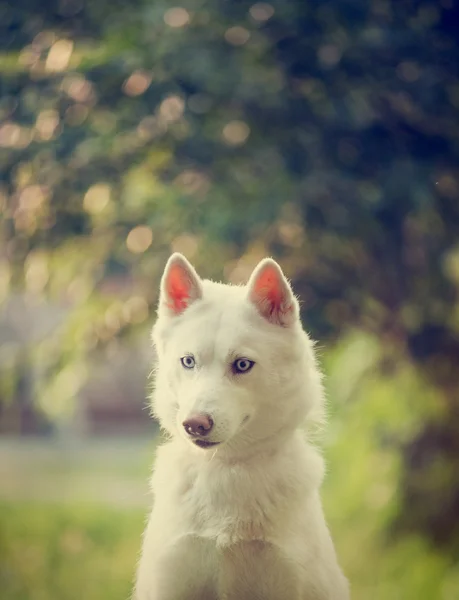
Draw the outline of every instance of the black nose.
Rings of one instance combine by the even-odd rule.
[[[213,426],[213,421],[209,415],[203,414],[197,414],[193,415],[182,423],[185,430],[190,436],[198,437],[202,437],[207,436],[210,432]]]

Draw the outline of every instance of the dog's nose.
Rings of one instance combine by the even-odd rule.
[[[190,436],[198,437],[202,437],[207,436],[210,432],[213,426],[213,421],[209,415],[203,414],[197,414],[193,415],[182,423],[185,430]]]

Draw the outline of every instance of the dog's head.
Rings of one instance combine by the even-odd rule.
[[[196,446],[206,448],[222,445],[234,449],[248,446],[300,425],[308,413],[320,407],[322,400],[320,377],[315,366],[312,345],[301,326],[298,303],[278,264],[269,258],[261,261],[252,274],[246,286],[233,286],[200,279],[195,270],[181,254],[173,254],[167,263],[161,284],[157,321],[153,330],[153,339],[157,350],[156,387],[153,403],[154,411],[162,426],[174,436],[178,434]]]

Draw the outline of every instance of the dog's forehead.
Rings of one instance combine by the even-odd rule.
[[[189,347],[189,351],[204,352],[211,352],[222,356],[232,351],[237,351],[240,347],[250,345],[251,331],[250,306],[243,289],[205,281],[211,285],[205,287],[202,301],[193,306],[182,315],[172,335],[175,344]]]

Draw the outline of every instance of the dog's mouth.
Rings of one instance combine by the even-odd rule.
[[[213,442],[207,441],[200,439],[195,439],[197,440],[193,440],[193,443],[201,448],[209,448],[220,444],[220,442]]]

